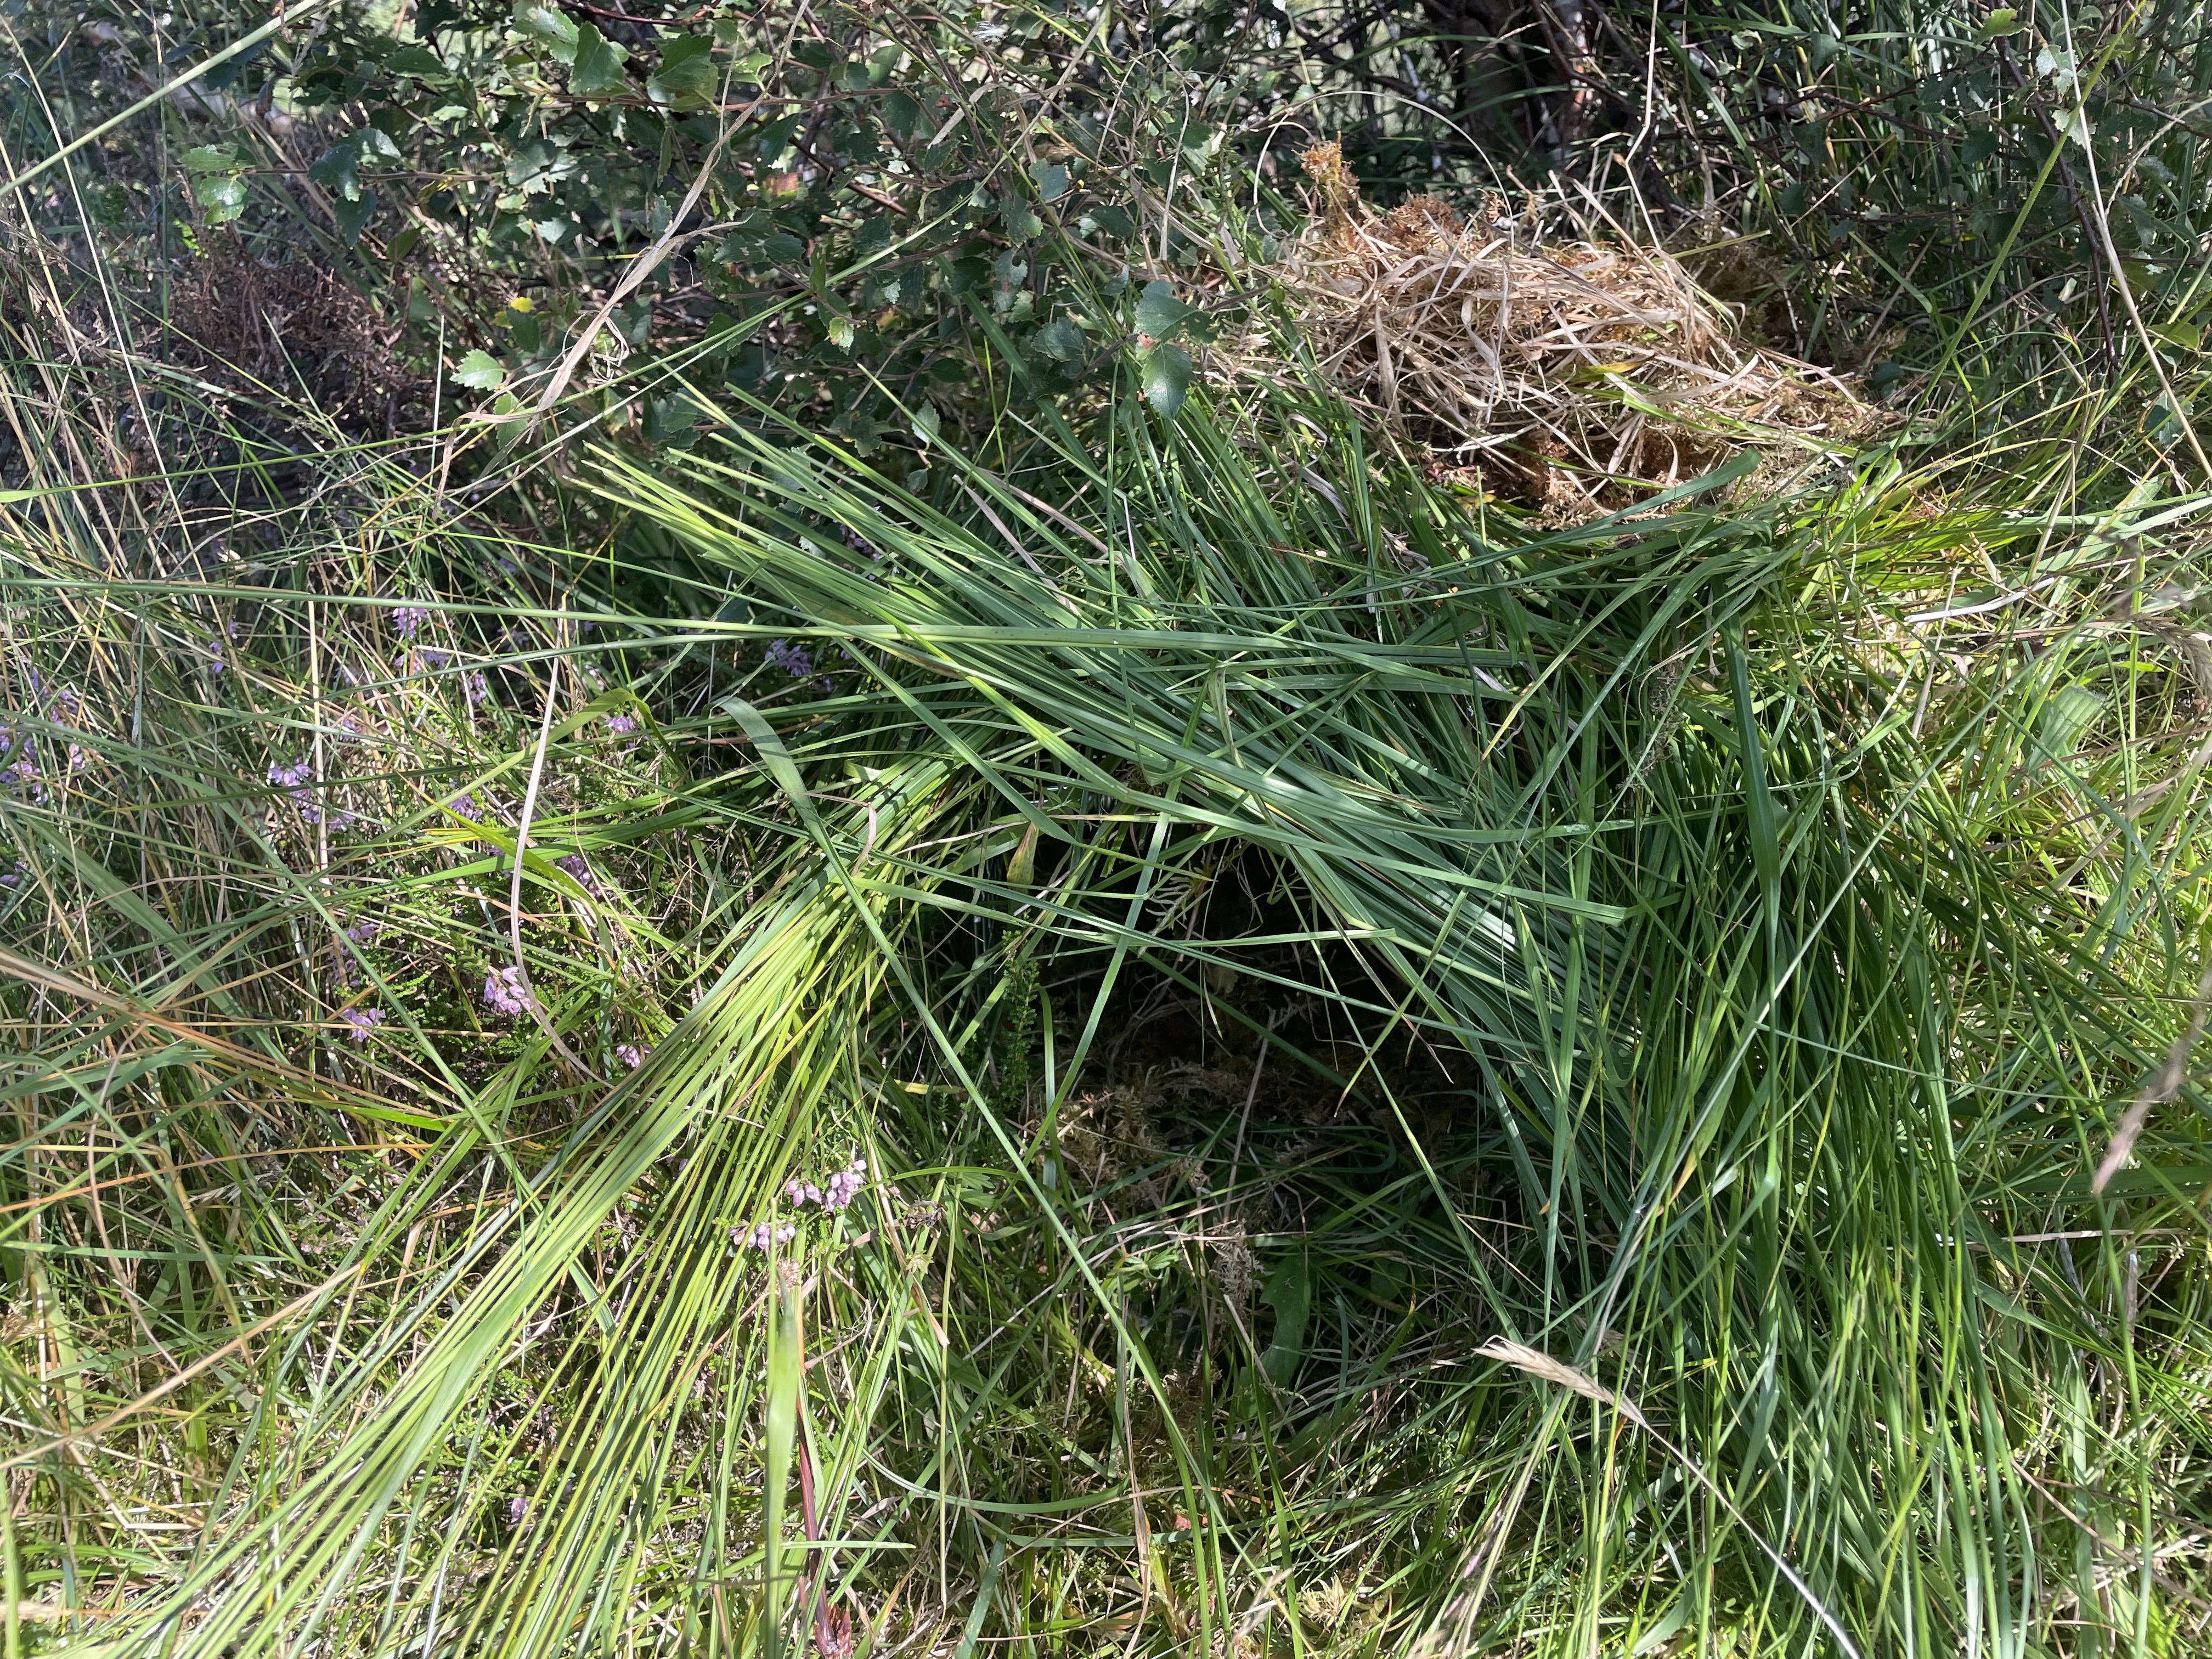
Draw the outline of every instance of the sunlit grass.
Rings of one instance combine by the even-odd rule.
[[[2048,534],[2049,501],[1986,497],[1946,511],[1880,462],[1777,501],[1692,489],[1654,517],[1538,534],[1377,462],[1327,399],[1287,392],[1177,422],[1109,410],[1085,447],[1033,434],[1019,488],[950,457],[933,508],[802,442],[726,434],[653,474],[606,459],[595,477],[635,527],[585,558],[443,520],[409,474],[341,452],[336,509],[285,513],[215,569],[156,568],[84,497],[40,489],[7,508],[10,716],[44,769],[8,797],[14,1144],[7,1158],[17,1642],[155,1651],[743,1651],[1028,1641],[1039,1651],[1768,1650],[2066,1650],[2086,1620],[2127,1650],[2171,1650],[2203,1579],[2186,1529],[2203,1415],[2201,1152],[2177,1101],[2101,1200],[2087,1182],[2123,1107],[2185,1019],[2202,910],[2190,654],[2125,602],[2186,576],[2084,522],[2082,576],[2012,634],[1906,622]],[[647,556],[676,609],[640,617],[607,601]],[[1482,1352],[1503,1337],[1591,1379],[1580,1395]],[[846,1209],[792,1200],[859,1158],[869,1180]]]

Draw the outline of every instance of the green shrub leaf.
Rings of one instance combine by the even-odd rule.
[[[200,208],[204,224],[211,227],[234,221],[242,215],[247,193],[243,176],[234,173],[199,174],[193,182],[193,192]]]
[[[1156,280],[1147,284],[1136,309],[1133,325],[1139,334],[1157,342],[1168,342],[1182,332],[1197,313],[1197,308],[1176,299],[1172,284],[1166,280]]]
[[[465,354],[453,373],[453,378],[459,385],[476,390],[491,390],[501,385],[506,378],[506,370],[497,359],[482,349],[474,349]]]
[[[1083,328],[1072,319],[1062,317],[1050,321],[1039,329],[1034,337],[1036,348],[1045,356],[1062,362],[1073,362],[1080,360],[1085,353],[1086,342]]]
[[[1066,193],[1069,181],[1068,169],[1064,166],[1054,164],[1034,163],[1029,168],[1030,175],[1036,186],[1039,199],[1048,204]]]
[[[517,6],[514,19],[518,31],[543,45],[556,61],[565,65],[574,63],[581,27],[552,4],[526,3]]]
[[[605,39],[593,24],[586,23],[577,26],[574,56],[569,79],[570,92],[581,97],[625,91],[629,84],[622,67],[629,56],[624,48]]]
[[[1145,354],[1143,376],[1144,395],[1150,406],[1164,418],[1172,419],[1181,410],[1194,374],[1190,357],[1182,348],[1170,344],[1156,345]]]
[[[342,197],[332,204],[333,215],[343,243],[349,247],[356,244],[376,208],[378,197],[374,190],[362,191],[350,200]]]
[[[711,43],[702,36],[684,36],[663,43],[659,64],[647,82],[647,94],[660,103],[672,103],[702,97],[712,91],[715,78],[711,57]]]
[[[1003,228],[1009,238],[1018,243],[1037,236],[1043,228],[1042,221],[1021,197],[1011,193],[1001,200],[1000,219]]]

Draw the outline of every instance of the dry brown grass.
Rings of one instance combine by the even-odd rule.
[[[304,398],[348,434],[383,437],[412,424],[422,411],[410,407],[423,390],[393,354],[397,330],[382,322],[363,294],[321,265],[304,259],[276,264],[256,258],[234,237],[219,236],[178,285],[173,318],[177,352],[231,392],[252,398]]]
[[[1617,234],[1536,246],[1532,234],[1488,202],[1471,225],[1443,200],[1425,196],[1380,214],[1363,201],[1334,143],[1310,149],[1302,160],[1320,198],[1316,226],[1279,270],[1324,373],[1401,436],[1430,450],[1434,468],[1566,517],[1628,504],[1641,495],[1705,473],[1747,445],[1800,453],[1834,449],[1868,430],[1877,416],[1833,374],[1749,343],[1735,310],[1706,294],[1674,256]]]

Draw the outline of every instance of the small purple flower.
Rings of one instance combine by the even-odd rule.
[[[488,699],[489,690],[485,675],[480,671],[467,672],[462,678],[462,689],[471,708],[479,707]]]
[[[49,717],[58,720],[75,720],[81,714],[82,706],[76,692],[67,687],[55,689],[49,699],[44,678],[36,669],[27,669],[26,680],[34,705],[43,703]]]
[[[840,1212],[849,1206],[865,1185],[867,1173],[866,1158],[856,1157],[850,1165],[832,1174],[825,1188],[796,1177],[787,1182],[782,1191],[787,1200],[798,1206],[817,1205],[826,1212]]]
[[[341,1018],[351,1028],[348,1034],[349,1041],[357,1045],[366,1044],[374,1030],[386,1021],[387,1015],[382,1009],[357,1007],[343,1011]]]
[[[651,1044],[641,1047],[633,1044],[625,1043],[617,1045],[614,1050],[615,1057],[629,1069],[635,1070],[639,1068],[652,1051]]]
[[[207,647],[210,673],[219,676],[225,672],[228,665],[223,649],[219,644]]]
[[[344,937],[358,945],[367,945],[374,942],[383,930],[384,923],[374,918],[365,918],[343,930]]]
[[[529,1012],[534,1006],[534,1000],[522,969],[519,966],[510,966],[488,973],[483,986],[483,999],[489,1008],[503,1014],[518,1015]]]
[[[618,714],[606,717],[604,723],[608,733],[614,736],[626,736],[635,732],[639,728],[639,722],[635,716],[628,714]]]
[[[483,814],[477,800],[471,793],[464,792],[445,803],[447,809],[463,817],[481,820]]]
[[[848,1168],[832,1174],[827,1189],[821,1201],[826,1211],[842,1211],[852,1203],[866,1183],[868,1167],[864,1158],[856,1158]]]
[[[401,638],[411,640],[423,625],[430,620],[434,613],[427,608],[403,605],[395,608],[391,614],[394,629]]]
[[[20,790],[34,803],[43,805],[51,800],[50,792],[42,781],[42,775],[35,760],[27,751],[27,747],[12,764],[0,770],[0,783]]]
[[[766,661],[793,678],[805,678],[812,674],[812,667],[810,658],[804,647],[793,645],[785,640],[779,639],[770,642],[764,653]]]
[[[774,1243],[787,1243],[795,1237],[798,1228],[793,1224],[773,1225],[768,1222],[763,1222],[749,1231],[733,1229],[732,1237],[736,1241],[754,1249],[765,1252]]]
[[[508,1518],[511,1526],[520,1527],[526,1516],[528,1510],[527,1498],[517,1494],[511,1500],[508,1509]]]
[[[68,770],[73,774],[83,771],[90,765],[93,758],[93,752],[82,744],[72,743],[68,745],[67,757]]]
[[[0,887],[12,889],[20,884],[25,873],[25,867],[20,859],[12,861],[8,868],[0,872]]]
[[[298,807],[305,822],[313,825],[321,821],[321,810],[312,803],[307,786],[313,772],[312,760],[304,757],[289,765],[271,763],[267,774],[269,782],[283,789]]]
[[[588,893],[597,896],[601,891],[599,882],[581,854],[572,854],[556,860],[555,866],[573,878]]]

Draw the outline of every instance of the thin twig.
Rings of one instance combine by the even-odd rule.
[[[560,660],[557,657],[549,662],[546,694],[539,734],[517,827],[509,896],[510,938],[514,958],[523,991],[522,1003],[562,1056],[580,1073],[597,1083],[605,1082],[568,1048],[536,997],[524,956],[521,935],[521,891],[529,829],[539,789],[557,695]]]
[[[2171,1045],[2164,1062],[2124,1116],[2091,1182],[2092,1194],[2101,1194],[2115,1174],[2126,1164],[2154,1107],[2173,1099],[2185,1078],[2191,1053],[2212,1015],[2212,967],[2208,967],[2197,988],[2191,1018],[2182,1035]]]

